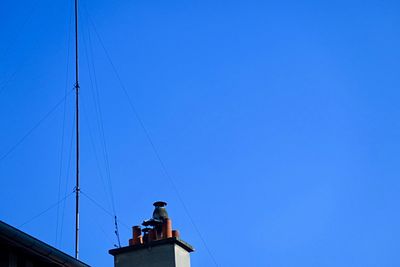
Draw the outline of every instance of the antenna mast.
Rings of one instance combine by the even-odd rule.
[[[79,180],[80,182],[79,175],[79,87],[79,75],[78,52],[78,0],[75,0],[75,76],[76,80],[75,82],[76,104],[76,185],[75,189],[76,197],[76,207],[75,230],[75,258],[79,260],[79,197],[80,191]]]

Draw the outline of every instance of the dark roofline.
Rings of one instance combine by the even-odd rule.
[[[11,243],[23,248],[31,252],[52,262],[58,264],[62,266],[71,267],[90,267],[90,266],[51,246],[45,243],[34,237],[29,235],[14,227],[0,220],[0,238],[3,238],[7,240]]]
[[[109,254],[113,255],[114,256],[118,255],[122,253],[138,250],[145,248],[149,248],[165,244],[176,244],[183,248],[184,249],[189,252],[193,252],[195,250],[192,246],[180,239],[175,237],[170,238],[163,239],[159,240],[150,242],[152,243],[144,244],[140,244],[132,246],[128,246],[109,250]]]

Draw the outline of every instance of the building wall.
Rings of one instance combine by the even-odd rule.
[[[174,245],[175,255],[175,259],[176,267],[190,267],[190,255],[186,250],[181,247],[177,245]]]
[[[114,260],[115,264],[114,267],[190,267],[190,262],[189,253],[176,244],[164,244],[153,247],[145,248],[124,253],[115,256]]]

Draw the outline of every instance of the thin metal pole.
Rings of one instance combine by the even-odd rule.
[[[75,56],[76,80],[75,84],[76,100],[76,185],[75,189],[76,197],[76,216],[75,225],[76,223],[75,232],[75,258],[79,260],[79,198],[80,190],[79,181],[80,183],[79,174],[79,87],[79,75],[78,52],[78,0],[75,0],[75,52],[76,52]]]

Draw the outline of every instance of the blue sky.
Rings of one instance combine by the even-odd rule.
[[[400,49],[400,4],[395,1],[127,1],[81,0],[81,7],[81,164],[82,190],[112,214],[111,183],[116,212],[120,220],[121,242],[126,245],[130,235],[130,227],[150,217],[154,200],[165,200],[175,228],[180,229],[183,238],[197,249],[192,258],[192,266],[215,266],[208,249],[219,266],[269,266],[273,267],[310,266],[399,266],[399,217],[400,83],[399,75]],[[74,85],[72,25],[70,21],[73,8],[72,1],[3,1],[0,13],[0,121],[0,158],[4,155],[54,107]],[[74,155],[70,156],[74,107],[73,95],[68,95],[65,101],[10,153],[0,161],[1,219],[73,255],[74,199],[70,196],[58,206],[31,220],[74,189]],[[94,266],[113,266],[112,256],[106,252],[116,243],[112,217],[82,195],[81,259]],[[151,138],[168,173],[168,178],[126,96],[102,46],[104,45],[131,100]],[[207,250],[191,222],[191,217],[207,245]],[[107,150],[109,173],[104,155],[104,142]]]

